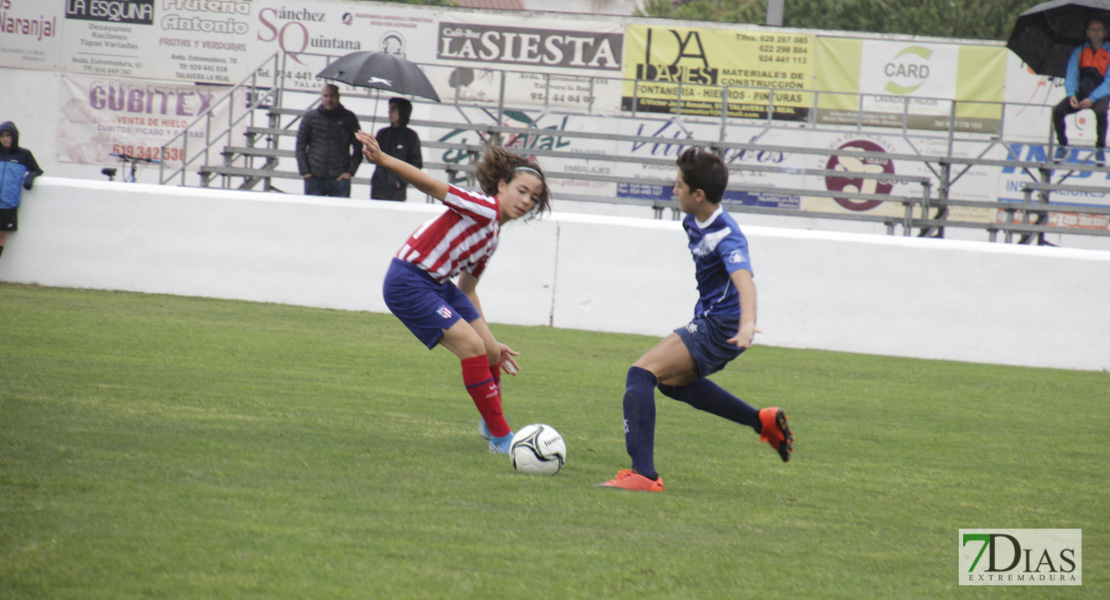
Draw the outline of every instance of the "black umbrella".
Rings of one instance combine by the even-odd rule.
[[[1036,5],[1022,13],[1018,18],[1006,45],[1036,73],[1056,77],[1065,77],[1068,60],[1075,48],[1087,42],[1086,30],[1089,20],[1094,17],[1100,17],[1110,26],[1110,0],[1055,0]]]
[[[341,82],[354,86],[391,91],[397,94],[417,96],[439,102],[440,98],[431,83],[416,64],[396,55],[377,51],[361,51],[343,56],[318,73],[316,77]]]

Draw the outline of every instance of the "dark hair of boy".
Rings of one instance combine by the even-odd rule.
[[[691,147],[683,151],[677,160],[677,166],[681,170],[684,180],[692,192],[698,189],[703,190],[708,201],[715,204],[720,203],[728,183],[729,173],[727,167],[719,156],[707,150],[696,147]]]

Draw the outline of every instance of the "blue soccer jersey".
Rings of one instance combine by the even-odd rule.
[[[689,239],[689,245],[696,267],[696,279],[700,297],[695,308],[695,317],[709,316],[739,320],[739,298],[737,289],[732,283],[730,275],[737,270],[744,269],[752,272],[747,239],[729,213],[720,206],[706,223],[698,223],[693,215],[687,214],[682,222]]]

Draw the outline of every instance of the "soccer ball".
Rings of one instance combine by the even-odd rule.
[[[558,473],[566,461],[566,448],[563,438],[553,427],[543,424],[532,424],[524,427],[517,432],[512,439],[510,447],[510,456],[513,467],[520,473],[535,475],[554,475]]]

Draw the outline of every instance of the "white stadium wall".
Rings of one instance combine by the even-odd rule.
[[[1104,309],[1110,293],[1110,252],[754,227],[747,227],[759,294],[761,344],[935,359],[1086,370],[1110,369],[1110,312]],[[384,312],[379,287],[390,257],[414,228],[443,209],[435,206],[73,180],[42,177],[20,208],[20,231],[10,235],[0,266],[0,281],[57,286],[189,295]],[[696,295],[692,267],[679,222],[558,213],[536,223],[513,223],[503,231],[502,244],[479,289],[491,322],[661,336],[689,320]]]

